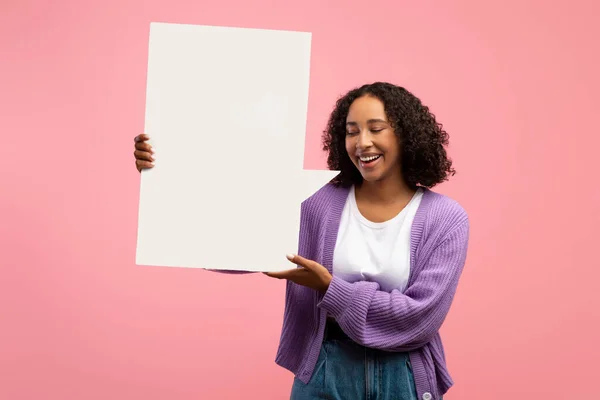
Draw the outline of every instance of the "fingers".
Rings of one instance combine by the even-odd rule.
[[[140,134],[134,138],[135,148],[137,150],[146,152],[153,153],[155,152],[151,145],[146,142],[150,139],[148,135],[144,134]]]
[[[291,275],[292,270],[285,270],[287,271],[268,272],[265,273],[267,276],[278,279],[289,279],[289,278]]]
[[[305,268],[309,270],[314,270],[315,268],[316,263],[315,262],[302,257],[298,255],[291,255],[291,254],[286,256],[289,261]]]
[[[146,134],[140,134],[134,138],[135,147],[134,156],[136,160],[136,169],[140,172],[144,169],[149,169],[154,167],[155,156],[154,155],[155,152],[151,145],[147,141],[151,138]]]
[[[136,167],[139,172],[140,172],[145,169],[150,169],[154,167],[154,163],[152,162],[140,160],[136,160]]]
[[[156,152],[155,151],[151,145],[149,143],[145,142],[136,142],[135,145],[135,149],[137,150],[144,151],[152,153]]]
[[[136,159],[136,160],[154,162],[155,160],[154,155],[147,151],[134,150],[134,155]]]
[[[264,274],[270,277],[278,279],[284,279],[293,280],[302,274],[306,274],[307,271],[302,269],[296,268],[288,270],[273,272],[267,272]]]
[[[146,141],[150,139],[148,135],[144,134],[140,134],[134,138],[134,142],[137,142],[135,143]]]

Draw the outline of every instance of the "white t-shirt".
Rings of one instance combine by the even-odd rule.
[[[421,201],[423,193],[423,189],[418,189],[412,199],[400,213],[388,221],[377,223],[368,220],[360,213],[356,201],[354,185],[350,191],[342,213],[333,260],[333,274],[351,283],[364,280],[378,282],[382,291],[391,292],[394,288],[404,292],[407,285],[410,271],[410,253],[411,231],[413,220]]]

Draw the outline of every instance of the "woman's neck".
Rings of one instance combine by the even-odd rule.
[[[370,203],[387,204],[394,204],[398,202],[403,202],[407,201],[414,196],[415,190],[407,185],[403,179],[386,179],[381,181],[371,182],[364,181],[355,188],[357,197]]]

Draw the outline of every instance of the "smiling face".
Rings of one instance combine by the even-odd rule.
[[[350,158],[361,174],[364,180],[368,182],[377,182],[389,179],[402,179],[400,168],[400,148],[397,137],[386,115],[383,102],[375,97],[366,95],[358,98],[351,104],[346,121],[346,132],[345,147]]]

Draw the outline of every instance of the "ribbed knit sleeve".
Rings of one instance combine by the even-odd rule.
[[[390,292],[381,291],[377,283],[365,281],[350,283],[334,276],[319,306],[333,316],[347,335],[357,342],[367,347],[391,351],[411,351],[419,348],[428,343],[439,330],[450,308],[466,258],[469,234],[469,221],[465,218],[442,237],[429,253],[424,265],[412,283],[404,293],[397,290]]]

